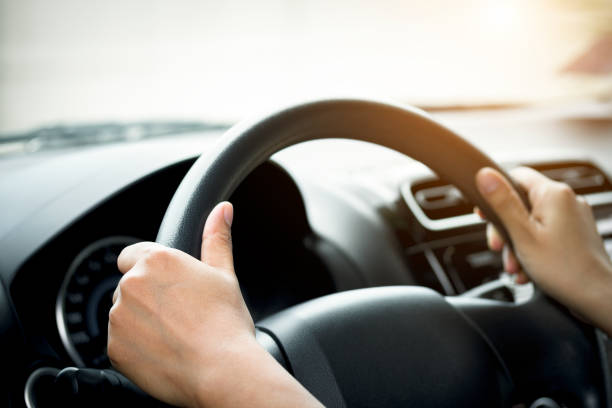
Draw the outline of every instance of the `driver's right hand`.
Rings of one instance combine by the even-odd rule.
[[[612,334],[612,264],[598,232],[592,210],[583,197],[577,196],[567,184],[554,181],[530,168],[520,167],[511,171],[511,176],[527,193],[532,209],[529,213],[517,193],[500,173],[490,168],[483,168],[476,174],[476,182],[480,192],[499,217],[507,229],[514,247],[512,252],[494,228],[488,225],[488,243],[492,250],[504,250],[504,264],[506,271],[517,276],[518,284],[532,280],[545,292],[607,332]]]

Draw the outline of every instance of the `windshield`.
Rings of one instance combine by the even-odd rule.
[[[108,0],[102,1],[62,0],[0,0],[0,135],[29,130],[44,126],[99,122],[200,120],[213,123],[230,123],[252,113],[299,100],[328,96],[371,96],[424,106],[511,104],[609,96],[611,88],[612,4],[609,0],[488,0],[366,1],[344,0],[230,0],[218,1]]]

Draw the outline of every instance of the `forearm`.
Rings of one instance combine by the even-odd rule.
[[[612,266],[607,259],[596,259],[591,271],[588,275],[587,280],[587,288],[583,291],[583,295],[577,297],[579,304],[575,306],[577,311],[591,322],[595,326],[600,328],[610,336],[612,336]]]
[[[269,408],[281,407],[312,408],[319,408],[324,406],[296,380],[269,354],[255,342],[253,342],[239,351],[239,356],[223,363],[223,365],[208,382],[207,386],[199,392],[197,403],[198,407],[220,407],[224,408],[248,406],[254,408],[264,407]]]

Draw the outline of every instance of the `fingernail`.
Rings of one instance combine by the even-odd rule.
[[[228,202],[224,207],[224,218],[226,223],[228,227],[231,227],[233,220],[233,206]]]
[[[478,172],[477,177],[477,181],[479,188],[483,193],[488,194],[492,193],[497,190],[500,184],[499,178],[493,173],[491,169],[487,168],[483,168]]]

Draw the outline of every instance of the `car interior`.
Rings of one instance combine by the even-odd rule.
[[[531,284],[517,284],[503,269],[501,255],[487,248],[486,222],[473,212],[477,205],[503,233],[504,227],[476,190],[474,176],[485,165],[506,171],[523,164],[569,186],[591,204],[604,245],[612,256],[612,78],[611,5],[607,2],[552,1],[536,6],[524,1],[491,9],[485,0],[461,6],[440,0],[427,5],[386,1],[349,12],[352,2],[264,2],[259,7],[240,0],[221,5],[212,2],[126,6],[117,1],[89,7],[62,0],[55,10],[34,1],[0,3],[0,18],[7,34],[1,38],[0,179],[0,328],[4,368],[0,399],[2,406],[167,406],[144,393],[111,366],[106,350],[111,299],[120,278],[116,260],[123,247],[141,241],[156,241],[198,257],[203,223],[215,204],[226,199],[235,206],[232,240],[236,274],[262,346],[326,406],[397,406],[612,407],[612,342],[603,332],[582,321]],[[372,56],[379,62],[360,67],[357,73],[345,73],[361,59],[329,63],[330,76],[317,86],[317,66],[330,54],[342,56],[334,42],[366,54],[380,43],[358,46],[365,37],[406,36],[397,30],[423,14],[434,28],[453,15],[465,25],[472,10],[486,31],[518,43],[521,17],[547,15],[551,26],[580,17],[589,31],[555,55],[554,89],[537,70],[466,79],[465,89],[510,75],[507,84],[456,99],[443,78],[438,76],[407,97],[393,90],[402,86],[386,63],[420,65],[410,58],[393,60],[387,48]],[[168,90],[167,112],[142,89],[140,101],[118,94],[103,106],[105,79],[93,89],[90,79],[112,73],[120,90],[145,67],[130,61],[166,48],[138,52],[124,67],[133,77],[112,71],[63,76],[60,65],[32,68],[45,58],[67,58],[66,36],[84,35],[104,55],[105,46],[119,42],[132,29],[162,25],[171,44],[195,42],[200,34],[213,44],[232,44],[260,27],[252,17],[274,18],[290,38],[278,41],[302,41],[298,61],[265,63],[249,53],[238,69],[232,56],[207,73],[223,82],[221,71],[273,71],[248,90],[266,89],[275,74],[280,81],[261,102],[251,94],[232,105],[244,78],[236,80],[236,88],[195,81],[181,96],[210,89],[206,103],[192,111],[200,99],[182,99]],[[217,39],[218,21],[204,35],[195,29],[208,12],[248,29]],[[340,31],[328,32],[346,11],[348,34],[366,16],[384,25],[370,25],[352,42]],[[311,70],[293,94],[284,93],[295,78],[283,71],[295,64]],[[110,39],[91,34],[107,23],[115,11],[121,14]],[[177,65],[142,74],[164,81],[158,73],[167,68],[170,88],[180,80]],[[524,94],[493,98],[523,82]],[[63,15],[82,19],[61,31]],[[567,46],[551,30],[540,37]],[[55,49],[40,39],[49,35],[58,41]],[[319,52],[314,46],[330,40],[329,48]],[[502,43],[488,57],[504,55]],[[425,75],[431,60],[412,75]],[[247,39],[239,46],[252,47],[256,39]],[[470,42],[447,46],[471,49]],[[378,73],[358,85],[371,69]],[[210,110],[211,121],[196,116]],[[94,57],[82,69],[101,63]],[[425,98],[432,82],[440,86]],[[185,117],[171,118],[184,107]],[[461,66],[460,54],[449,60]],[[479,59],[475,66],[490,71]],[[390,32],[373,33],[382,26]]]

